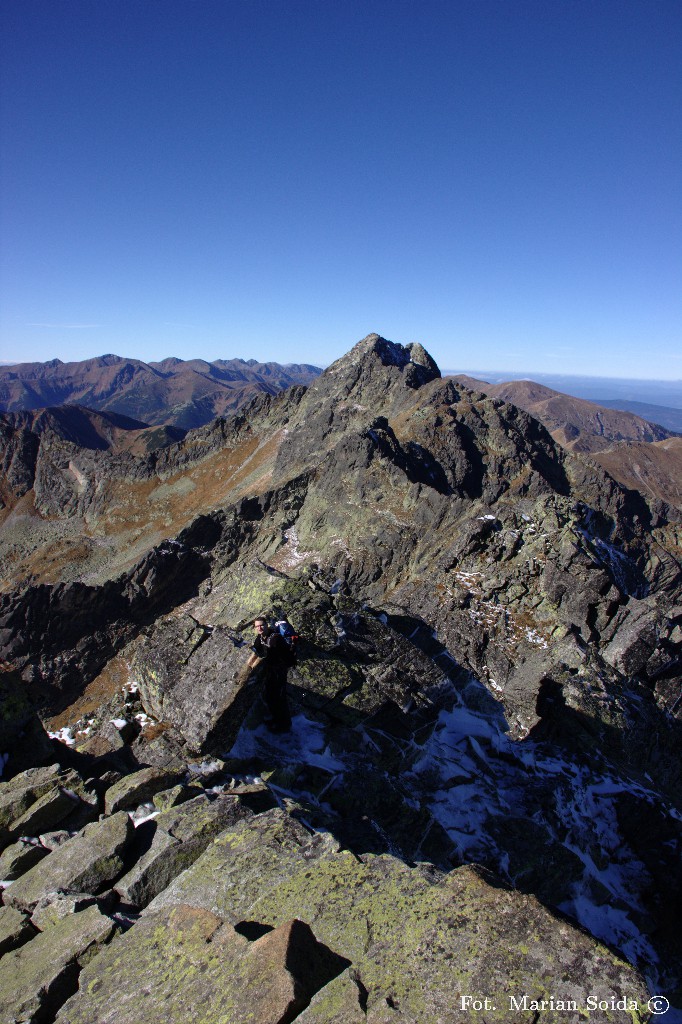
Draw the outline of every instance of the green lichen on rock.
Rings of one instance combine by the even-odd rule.
[[[184,775],[182,770],[150,766],[125,776],[108,789],[105,800],[106,813],[110,814],[116,811],[134,807],[139,804],[149,800],[157,793],[179,782]]]
[[[306,1006],[314,992],[342,970],[346,963],[318,942],[307,925],[295,919],[251,942],[211,912],[186,905],[179,905],[147,915],[132,931],[119,939],[82,973],[79,993],[65,1005],[57,1020],[63,1024],[115,1024],[137,1024],[141,1020],[153,1024],[171,1020],[176,1024],[274,1024],[291,1020]],[[126,972],[128,988],[121,990],[120,969]]]
[[[134,830],[126,811],[119,811],[112,816],[87,826],[82,832],[55,849],[42,861],[17,880],[5,894],[5,902],[20,909],[32,910],[41,898],[50,892],[61,889],[98,894],[121,874],[124,866],[123,856]]]
[[[0,961],[0,1018],[8,1024],[22,1024],[27,1021],[52,1020],[56,1010],[76,988],[79,971],[113,935],[117,926],[111,919],[102,915],[97,907],[93,906],[64,918],[20,948],[6,954]]]
[[[27,916],[11,907],[3,906],[0,910],[0,958],[9,951],[22,945],[33,937],[35,932]]]
[[[428,867],[411,867],[389,854],[356,856],[319,836],[313,837],[278,809],[242,823],[220,836],[197,862],[151,905],[150,912],[182,901],[206,908],[232,922],[253,921],[276,928],[296,915],[309,924],[319,940],[351,963],[371,1005],[385,999],[419,1021],[440,1020],[448,1024],[461,1019],[457,993],[498,996],[499,1011],[471,1012],[470,1020],[508,1023],[508,994],[526,993],[529,999],[539,999],[561,986],[565,996],[584,1006],[588,994],[607,990],[646,1003],[644,984],[635,970],[530,897],[504,887],[496,877],[467,866],[445,874]],[[617,1021],[625,1018],[617,1011],[600,1019]],[[562,1021],[561,1013],[547,1013],[547,1021]]]

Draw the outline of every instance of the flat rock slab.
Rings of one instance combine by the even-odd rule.
[[[191,868],[176,879],[151,904],[148,911],[179,903],[203,907],[234,923],[245,917],[241,912],[242,901],[245,908],[251,905],[265,889],[279,884],[302,863],[311,863],[319,858],[333,855],[340,846],[328,833],[312,835],[302,824],[278,808],[250,818],[254,829],[237,826],[219,835]],[[233,896],[241,892],[241,900],[234,903]],[[237,844],[241,844],[240,854],[236,852]]]
[[[11,950],[21,946],[35,935],[35,930],[31,925],[28,918],[14,908],[3,906],[0,910],[0,957]]]
[[[79,834],[54,850],[42,861],[11,885],[4,895],[5,903],[22,910],[32,912],[40,899],[50,892],[62,890],[97,894],[113,882],[123,871],[123,853],[130,840],[134,830],[126,812],[120,811],[110,817],[89,825]]]
[[[14,881],[31,868],[50,852],[47,847],[35,842],[31,843],[19,840],[6,848],[0,857],[0,879]]]
[[[196,752],[220,753],[230,749],[258,691],[258,684],[246,667],[251,650],[241,634],[225,627],[210,629],[201,626],[190,616],[168,618],[157,625],[151,637],[135,652],[133,664],[144,707],[157,719],[169,722],[179,729],[189,749]]]
[[[56,786],[37,800],[18,818],[13,821],[11,827],[11,834],[15,836],[25,835],[35,836],[56,826],[75,810],[80,801],[72,792],[66,790],[60,786]]]
[[[28,769],[7,782],[0,782],[0,845],[4,845],[12,838],[24,834],[36,834],[49,828],[75,809],[79,800],[94,802],[96,798],[85,790],[83,781],[76,771],[62,768],[58,763],[46,766]]]
[[[37,936],[29,943],[5,955],[0,962],[0,1018],[4,1024],[41,1024],[54,1019],[55,1012],[76,989],[81,968],[115,932],[115,923],[93,906],[77,914],[70,915]]]
[[[186,802],[163,812],[155,819],[157,828],[161,829],[182,842],[206,837],[207,841],[244,818],[251,817],[253,813],[237,796],[222,795],[212,800],[205,795],[199,795]]]
[[[467,1021],[509,1024],[511,995],[540,1000],[549,992],[584,1009],[589,996],[633,1000],[643,1008],[647,1001],[646,986],[637,971],[583,932],[553,914],[534,897],[505,888],[499,879],[469,866],[444,874],[430,868],[411,867],[393,856],[365,854],[360,858],[331,844],[322,836],[312,837],[278,809],[247,820],[222,834],[146,911],[177,901],[203,907],[238,926],[277,928],[295,916],[309,923],[319,941],[350,962],[365,1007],[373,1007],[377,1020],[438,1021],[442,1024],[462,1024],[461,993],[482,1001],[479,1015],[469,1005]],[[589,1020],[633,1022],[630,1012],[616,1009],[608,1013],[592,1012]],[[542,1019],[562,1024],[578,1022],[581,1017],[545,1008]],[[533,1022],[534,1009],[513,1014],[514,1021]],[[495,1010],[483,1003],[485,996],[494,996]],[[402,1016],[390,1017],[396,1007]]]
[[[290,921],[251,942],[211,912],[183,905],[158,911],[142,919],[132,930],[120,937],[81,973],[79,993],[67,1002],[57,1018],[58,1024],[137,1024],[142,1020],[147,1024],[196,1024],[200,1012],[202,1024],[279,1024],[292,1020],[309,1003],[312,995],[347,967],[347,962],[319,943],[309,927],[299,920]],[[125,963],[126,986],[121,985],[121,966]]]
[[[43,897],[36,906],[31,917],[31,923],[41,932],[56,924],[62,919],[73,914],[78,913],[98,902],[95,896],[87,893],[72,893],[54,892]]]
[[[195,861],[218,834],[241,819],[251,816],[253,812],[236,797],[223,796],[211,801],[206,795],[201,795],[177,807],[159,814],[150,827],[156,827],[151,846],[127,873],[114,886],[124,902],[143,908],[169,885],[171,881]]]
[[[184,771],[151,766],[125,776],[109,788],[105,797],[105,808],[107,815],[123,809],[132,808],[142,803],[149,801],[158,793],[178,783],[184,777]]]

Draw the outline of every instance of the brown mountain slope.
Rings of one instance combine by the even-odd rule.
[[[615,446],[609,450],[596,453],[594,458],[618,481],[628,487],[682,508],[682,437],[674,437],[653,443],[635,442]]]
[[[517,380],[494,385],[459,374],[455,379],[493,398],[499,398],[529,412],[541,421],[550,431],[555,439],[565,447],[577,452],[592,453],[609,449],[613,443],[625,441],[650,442],[659,441],[672,436],[672,432],[656,424],[651,423],[634,414],[600,406],[592,402],[563,394],[531,380]]]
[[[101,411],[113,411],[153,425],[170,424],[186,429],[203,425],[217,416],[234,412],[243,404],[262,392],[272,394],[294,384],[311,382],[320,372],[318,368],[302,364],[284,366],[274,363],[261,364],[253,360],[221,360],[211,363],[200,360],[185,361],[173,358],[150,364],[113,355],[73,363],[52,362],[19,364],[0,369],[0,411],[13,411],[76,404]]]

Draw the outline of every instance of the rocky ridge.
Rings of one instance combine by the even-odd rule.
[[[145,454],[150,451],[181,440],[187,432],[179,428],[170,426],[149,427],[146,423],[112,412],[101,413],[79,406],[62,406],[58,407],[0,414],[0,424],[5,435],[4,445],[8,447],[12,444],[11,433],[27,431],[40,436],[47,434],[80,447],[98,450],[127,451],[133,454]]]
[[[646,1006],[644,983],[625,962],[673,995],[680,975],[676,917],[679,844],[679,519],[673,509],[625,491],[601,470],[564,451],[530,415],[444,379],[425,351],[369,336],[309,387],[254,403],[249,411],[142,461],[67,450],[76,472],[36,474],[24,493],[48,530],[76,519],[91,525],[125,515],[136,497],[167,487],[168,537],[124,572],[112,545],[99,582],[58,579],[6,587],[0,610],[2,652],[16,666],[11,685],[57,711],[118,660],[129,684],[98,713],[71,723],[78,751],[71,766],[97,796],[103,823],[153,800],[188,807],[186,824],[141,823],[125,841],[118,877],[89,882],[89,898],[121,931],[90,963],[70,958],[71,985],[83,969],[78,995],[49,1005],[65,1021],[126,1013],[109,966],[122,954],[155,979],[145,1020],[161,1019],[153,999],[178,989],[164,978],[161,952],[139,959],[150,929],[210,935],[208,958],[229,955],[234,974],[218,998],[227,1007],[236,987],[254,985],[260,956],[268,956],[287,1006],[273,1020],[462,1020],[457,993],[526,990],[529,999],[542,999],[566,973],[585,982],[564,992],[581,1006],[596,987]],[[249,621],[263,610],[285,609],[304,637],[292,684],[292,736],[270,737],[245,666]],[[29,867],[5,892],[8,926],[29,912],[36,891]],[[340,969],[313,983],[294,968],[298,948]],[[399,937],[396,925],[411,909],[386,916],[380,893],[394,893],[396,908],[421,907],[422,924]],[[521,923],[541,946],[494,965]],[[439,901],[455,885],[458,917],[438,935]],[[314,902],[317,887],[342,899],[349,930],[338,929],[339,912]],[[262,851],[256,888],[250,888],[239,849]],[[519,1020],[582,1019],[549,1007],[519,1012]],[[290,873],[284,850],[301,850],[301,884],[284,885]],[[181,973],[199,954],[181,943],[168,954]],[[469,1020],[509,1020],[509,1002],[501,1016],[469,1009]],[[589,1019],[634,1019],[611,1005]],[[193,482],[193,503],[167,485]],[[82,884],[57,873],[62,890],[78,892]],[[236,882],[218,897],[214,881],[226,875]],[[366,932],[361,946],[353,939],[355,913]],[[229,793],[233,811],[211,810]],[[73,843],[93,824],[69,830]],[[222,1017],[241,1020],[237,1004]],[[556,911],[589,930],[588,938]],[[115,786],[132,793],[121,805]]]
[[[680,453],[682,442],[674,430],[627,411],[617,403],[603,405],[569,396],[532,381],[514,381],[495,385],[464,376],[455,376],[456,380],[491,397],[497,397],[528,411],[545,425],[559,444],[571,451],[590,456],[615,479],[625,487],[670,504],[678,509],[682,508],[682,496],[680,488]]]

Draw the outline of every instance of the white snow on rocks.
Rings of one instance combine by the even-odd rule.
[[[57,740],[69,746],[75,746],[75,740],[70,727],[64,727],[54,732],[48,732],[49,737]]]

